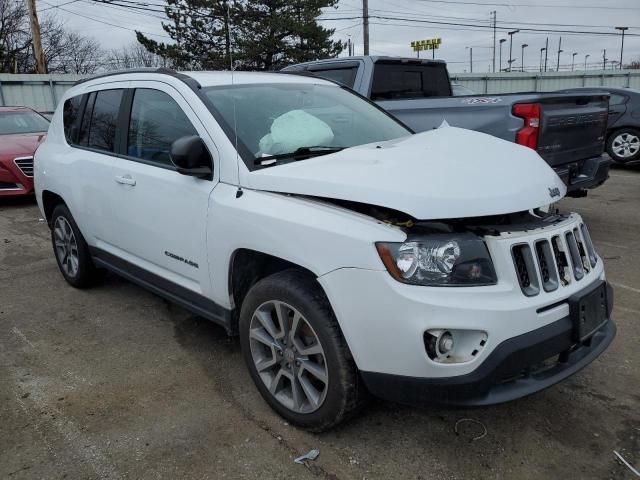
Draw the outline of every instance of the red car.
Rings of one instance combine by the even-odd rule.
[[[0,107],[0,197],[7,196],[27,195],[33,193],[33,156],[36,149],[45,138],[49,125],[49,121],[36,112],[26,107]]]

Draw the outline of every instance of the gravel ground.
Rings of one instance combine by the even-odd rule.
[[[226,337],[224,330],[112,275],[103,286],[86,291],[74,290],[63,281],[53,258],[47,230],[32,199],[0,201],[0,478],[20,479],[165,478],[209,478],[468,479],[532,479],[536,478],[627,479],[637,478],[614,457],[614,449],[640,470],[640,244],[640,169],[615,169],[609,182],[586,198],[563,200],[563,208],[576,210],[585,217],[616,293],[614,316],[619,334],[609,350],[585,370],[553,388],[510,404],[469,410],[437,407],[418,409],[374,401],[358,418],[334,431],[320,435],[306,433],[284,423],[264,404],[245,369],[237,341]],[[308,466],[294,464],[292,458],[318,447],[321,456]],[[486,426],[487,435],[474,441],[483,430],[479,424],[467,422],[454,431],[457,420],[471,417]]]

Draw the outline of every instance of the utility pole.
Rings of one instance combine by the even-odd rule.
[[[352,44],[350,36],[349,35],[348,42],[348,55],[350,58],[353,54],[352,53]]]
[[[607,62],[606,55],[606,49],[604,49],[603,52],[603,70],[606,70],[606,60]]]
[[[493,29],[493,45],[492,66],[492,70],[494,74],[495,72],[496,48],[496,38],[497,16],[497,11],[493,10],[495,11],[490,12],[492,13]]]
[[[574,71],[575,57],[577,54],[577,52],[573,52],[572,55],[572,60],[571,71]]]
[[[512,61],[513,63],[512,54],[512,46],[513,36],[514,34],[519,32],[519,30],[512,30],[514,31],[509,31],[508,34],[510,38],[509,58],[509,72],[513,71],[512,70]]]
[[[616,30],[620,30],[622,35],[621,36],[621,40],[620,61],[620,69],[624,68],[623,67],[623,55],[624,41],[625,31],[628,30],[628,27],[615,27]]]
[[[36,73],[43,74],[47,74],[47,69],[42,44],[40,27],[37,15],[35,0],[26,0],[26,2],[29,12],[33,46],[35,63],[36,65]]]
[[[499,72],[502,72],[502,44],[507,41],[505,40],[507,39],[500,39],[499,42]]]
[[[364,48],[364,56],[369,55],[369,23],[368,0],[363,0],[363,26]]]
[[[547,68],[548,50],[548,37],[546,38],[545,51],[544,68],[544,72],[547,72]]]
[[[522,72],[526,71],[524,69],[525,62],[524,64],[524,50],[527,46],[528,48],[528,44],[522,44],[521,47],[521,70]]]
[[[560,55],[563,51],[561,48],[561,43],[562,39],[563,38],[559,37],[558,52],[557,62],[557,66],[556,71],[559,72],[560,60]]]
[[[587,68],[587,59],[591,56],[588,54],[585,55],[584,64],[584,69],[586,72]]]
[[[473,73],[473,58],[472,54],[473,50],[473,47],[466,47],[464,48],[469,49],[470,55],[469,59],[470,63],[470,73]]]
[[[543,55],[542,57],[543,51],[547,50],[546,49],[545,47],[541,47],[540,50],[540,59],[539,64],[540,72],[544,71],[543,70]]]

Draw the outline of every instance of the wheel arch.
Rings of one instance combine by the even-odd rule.
[[[42,206],[47,223],[51,226],[51,218],[54,210],[59,204],[67,205],[63,198],[59,195],[49,190],[43,190],[42,195]]]
[[[228,280],[228,288],[232,310],[230,330],[233,334],[237,334],[241,307],[245,298],[251,287],[261,280],[271,275],[285,270],[294,269],[303,272],[312,279],[323,292],[322,286],[317,281],[318,275],[307,268],[285,259],[269,254],[255,250],[244,248],[239,248],[233,252],[229,263]]]

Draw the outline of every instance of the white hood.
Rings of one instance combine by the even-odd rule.
[[[421,220],[485,216],[517,212],[543,206],[558,200],[567,192],[562,181],[538,154],[531,149],[481,133],[454,127],[445,127],[396,140],[353,147],[336,153],[250,172],[242,179],[243,186],[253,189],[352,201],[394,209]]]

